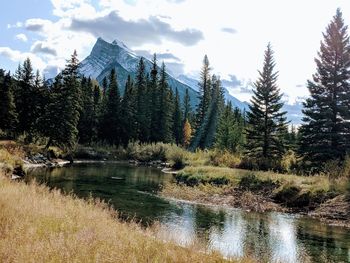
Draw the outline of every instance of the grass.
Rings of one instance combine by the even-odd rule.
[[[164,242],[154,238],[154,231],[141,229],[138,224],[121,222],[116,219],[116,212],[109,208],[104,203],[91,200],[84,201],[73,196],[64,196],[58,190],[50,191],[46,187],[35,184],[14,183],[2,176],[0,180],[0,262],[7,262],[222,262],[226,261],[218,254],[213,252],[205,254],[196,250],[195,247],[185,248],[180,247],[170,242]]]

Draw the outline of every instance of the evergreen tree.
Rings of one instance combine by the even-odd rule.
[[[120,124],[121,126],[120,117],[120,97],[116,73],[114,67],[111,71],[109,79],[109,85],[107,91],[106,106],[102,122],[103,128],[102,126],[103,137],[108,143],[118,145],[120,142]]]
[[[159,117],[158,121],[159,121],[158,127],[160,136],[160,141],[164,142],[168,142],[172,141],[172,134],[171,130],[172,124],[172,115],[173,109],[172,96],[173,98],[172,92],[168,85],[167,81],[167,77],[166,70],[164,62],[163,61],[160,74],[159,85],[159,96],[160,100],[159,111]]]
[[[258,72],[260,76],[255,84],[255,90],[253,90],[253,97],[249,106],[250,110],[247,114],[248,118],[248,126],[246,130],[247,141],[246,146],[247,153],[251,158],[256,159],[259,163],[261,160],[262,169],[267,168],[271,168],[270,165],[280,160],[285,151],[285,145],[279,140],[281,139],[280,135],[286,126],[286,113],[281,110],[283,106],[283,102],[281,101],[282,95],[276,83],[277,79],[277,72],[274,72],[275,63],[273,57],[273,52],[269,43],[265,52],[263,70]]]
[[[79,142],[83,143],[91,143],[94,137],[94,133],[95,131],[94,127],[95,123],[94,102],[94,96],[92,84],[92,79],[83,77],[81,81],[82,106],[81,108],[80,117],[78,125],[79,137]]]
[[[12,90],[12,79],[9,72],[7,74],[2,70],[0,68],[0,130],[5,131],[9,137],[14,137],[15,130],[18,123],[16,108],[14,101],[14,98]]]
[[[202,69],[200,74],[199,91],[199,104],[197,105],[196,114],[196,123],[195,128],[198,129],[202,124],[209,107],[210,103],[211,87],[210,74],[210,70],[209,61],[207,55],[204,56]]]
[[[183,127],[183,137],[182,135],[183,142],[183,146],[187,148],[189,145],[191,140],[192,132],[191,126],[189,121],[187,120],[189,119],[186,119],[184,124]]]
[[[136,117],[137,129],[138,139],[142,142],[148,141],[149,137],[149,131],[148,127],[149,123],[147,111],[147,88],[146,71],[144,62],[144,58],[142,57],[139,62],[138,66],[135,86],[136,88]]]
[[[150,128],[151,130],[150,139],[152,142],[156,142],[160,140],[160,136],[158,127],[159,121],[160,99],[159,89],[158,84],[159,79],[158,78],[158,73],[157,58],[155,53],[154,55],[152,65],[151,75],[150,86],[151,97],[150,101],[151,115],[151,121]]]
[[[50,98],[50,103],[48,107],[48,115],[50,119],[50,123],[46,133],[49,138],[47,149],[50,145],[54,145],[62,147],[70,151],[77,142],[78,129],[77,128],[81,108],[81,92],[78,71],[78,64],[79,64],[76,51],[75,50],[70,60],[68,60],[65,68],[62,73],[57,76],[53,85]]]
[[[99,85],[96,80],[96,83],[93,83],[94,88],[93,89],[93,136],[92,140],[97,142],[98,138],[99,126],[99,122],[101,117],[102,111],[102,95],[101,90]]]
[[[324,162],[333,159],[343,159],[349,150],[350,142],[350,100],[349,83],[350,73],[349,69],[350,65],[350,49],[349,38],[347,32],[347,27],[344,23],[340,9],[338,9],[335,15],[323,34],[324,38],[322,42],[318,56],[315,60],[317,67],[317,72],[313,75],[313,79],[307,82],[310,96],[304,104],[304,112],[303,124],[300,129],[301,139],[299,148],[299,152],[303,157],[304,161],[314,168],[321,167]]]
[[[185,92],[185,95],[183,100],[183,104],[184,122],[187,120],[190,121],[192,116],[191,115],[192,110],[191,109],[190,99],[188,87]]]
[[[211,81],[211,97],[210,104],[205,115],[203,120],[200,125],[197,129],[195,135],[191,144],[191,150],[195,150],[197,148],[203,149],[212,147],[214,143],[218,125],[218,121],[223,110],[224,104],[225,103],[224,98],[224,92],[221,83],[220,78],[219,80],[214,74]]]
[[[23,63],[23,65],[18,67],[18,69],[15,75],[16,80],[15,95],[15,101],[16,107],[18,114],[18,124],[17,129],[19,133],[24,133],[25,131],[28,135],[27,140],[30,141],[31,139],[31,132],[35,124],[35,94],[33,97],[34,75],[33,70],[31,62],[28,57]]]
[[[181,144],[182,140],[183,124],[182,116],[182,112],[180,106],[180,100],[178,90],[176,89],[175,101],[174,105],[173,122],[173,134],[175,141],[175,142],[177,145]]]
[[[216,137],[215,147],[222,150],[227,150],[233,153],[237,153],[243,144],[244,140],[244,133],[243,118],[238,109],[233,110],[231,101],[224,107],[223,112],[219,121],[218,130]]]
[[[128,78],[125,87],[124,95],[121,104],[121,139],[124,146],[126,146],[127,145],[129,141],[138,139],[137,138],[136,125],[135,119],[136,115],[136,109],[135,105],[136,99],[136,94],[133,82],[130,75],[128,75]]]

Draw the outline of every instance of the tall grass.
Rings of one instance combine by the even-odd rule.
[[[46,187],[35,184],[14,183],[2,176],[0,180],[0,262],[7,262],[222,262],[226,261],[219,255],[212,252],[205,254],[192,248],[182,248],[170,242],[165,242],[155,239],[152,230],[141,229],[137,224],[120,222],[116,217],[116,212],[108,208],[104,203],[91,200],[84,201],[73,196],[64,196],[58,190],[50,191]]]

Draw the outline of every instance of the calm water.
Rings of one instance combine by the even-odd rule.
[[[59,188],[67,192],[72,192],[81,197],[93,196],[102,198],[110,202],[115,208],[121,212],[123,218],[136,218],[146,225],[151,224],[156,221],[160,222],[160,233],[166,233],[167,238],[171,238],[183,245],[189,244],[196,240],[210,249],[218,250],[225,256],[241,257],[247,255],[252,256],[263,262],[350,262],[350,231],[343,228],[327,226],[308,218],[295,216],[279,213],[250,213],[235,209],[224,209],[165,200],[156,196],[162,184],[172,180],[172,176],[151,168],[135,167],[117,164],[98,164],[78,164],[69,167],[49,169],[35,169],[30,172],[29,179],[35,178],[51,187]]]

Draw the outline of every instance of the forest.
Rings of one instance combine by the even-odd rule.
[[[103,144],[126,147],[131,142],[150,144],[159,142],[175,144],[193,152],[199,149],[215,149],[232,154],[241,158],[236,167],[257,170],[270,170],[303,174],[313,174],[330,171],[337,172],[336,177],[349,173],[350,125],[350,100],[349,83],[350,47],[347,29],[339,9],[333,19],[327,27],[316,60],[316,71],[307,84],[310,95],[304,103],[303,124],[296,128],[287,121],[287,113],[282,110],[283,105],[282,94],[278,85],[278,72],[275,68],[274,51],[269,43],[264,54],[264,63],[254,84],[253,95],[247,112],[242,112],[225,101],[220,77],[213,74],[208,57],[204,56],[199,83],[199,104],[192,110],[188,90],[184,99],[180,100],[178,92],[173,93],[167,82],[166,67],[163,63],[159,72],[156,53],[153,59],[153,69],[146,73],[143,57],[139,61],[136,79],[128,77],[122,97],[118,85],[116,71],[112,70],[108,78],[104,78],[102,86],[98,85],[97,81],[79,74],[79,63],[76,51],[67,62],[65,69],[52,80],[44,80],[38,70],[35,74],[29,57],[20,65],[14,74],[0,69],[0,126],[2,138],[15,139],[28,143],[37,143],[46,145],[47,150],[51,145],[60,147],[70,154],[78,144],[83,145]]]

